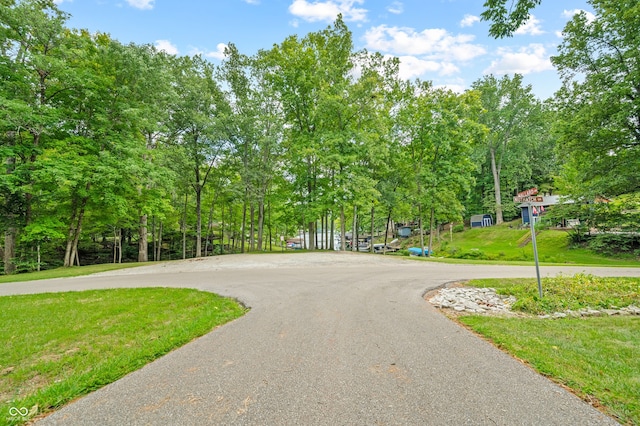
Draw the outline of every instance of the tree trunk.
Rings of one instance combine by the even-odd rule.
[[[72,202],[72,214],[70,220],[67,238],[67,241],[63,266],[68,267],[72,266],[77,257],[77,249],[82,223],[84,213],[84,209],[88,200],[88,197],[84,197],[79,202],[76,198]],[[87,189],[90,187],[87,184]]]
[[[118,241],[117,232],[116,234],[116,229],[114,226],[113,232],[114,230],[113,236],[114,236],[113,255],[113,264],[115,264],[117,259]]]
[[[16,272],[16,267],[14,259],[15,255],[17,229],[14,225],[13,219],[11,219],[11,225],[5,230],[5,247],[3,255],[4,267],[4,274],[9,275]],[[12,174],[15,168],[16,158],[14,157],[8,157],[5,161],[7,174]],[[10,215],[14,217],[14,214]]]
[[[341,234],[340,249],[342,252],[346,251],[346,229],[345,218],[344,205],[341,205],[340,220],[340,230]]]
[[[241,241],[241,252],[244,253],[245,249],[245,234],[246,224],[247,202],[247,192],[245,189],[245,195],[243,203],[243,210],[242,217],[241,232],[242,236]],[[235,240],[234,242],[234,247],[235,245]]]
[[[358,224],[358,220],[357,207],[354,203],[353,215],[353,219],[352,228],[353,226],[352,235],[352,251],[358,251],[359,253],[359,241]]]
[[[430,213],[430,227],[429,242],[427,256],[431,257],[430,256],[430,254],[432,250],[433,244],[433,234],[434,228],[435,214],[435,210],[432,206]]]
[[[375,208],[373,204],[372,203],[371,212],[371,226],[370,247],[370,252],[374,254],[374,237],[375,227],[374,223],[375,215]]]
[[[491,165],[494,184],[495,203],[496,203],[495,209],[496,215],[496,225],[503,223],[503,212],[501,198],[500,173],[500,171],[496,163],[495,149],[491,147],[490,151],[491,157]]]
[[[158,240],[157,249],[157,253],[155,258],[156,262],[161,260],[161,256],[163,233],[163,222],[161,221],[160,220],[157,239]]]
[[[312,251],[315,249],[315,245],[317,234],[316,236],[315,228],[315,224],[314,222],[310,222],[308,223],[309,237],[309,250]]]
[[[74,259],[76,262],[77,266],[80,266],[79,255],[78,250],[79,238],[81,233],[82,227],[83,218],[85,211],[84,209],[86,205],[87,198],[85,197],[82,202],[80,211],[78,212],[76,225],[75,226],[73,238],[71,246],[71,255],[68,263],[63,266],[73,266]]]
[[[156,242],[157,234],[156,222],[156,218],[157,217],[153,216],[152,221],[152,260],[156,262],[157,244],[157,240]]]
[[[357,221],[357,207],[354,203],[353,210],[352,231],[352,250],[350,251],[354,252],[358,250],[357,231],[356,233]]]
[[[249,248],[250,246],[249,251],[253,252],[254,250],[255,252],[255,206],[253,202],[251,202],[250,207],[250,224],[249,229],[250,227]]]
[[[234,231],[233,212],[233,207],[230,203],[229,208],[229,237],[230,247],[232,248],[232,252],[236,252],[235,251],[237,247],[237,239]]]
[[[196,248],[195,257],[198,258],[202,257],[202,215],[201,208],[202,186],[197,184],[196,191]]]
[[[385,234],[383,250],[383,255],[386,255],[387,248],[388,234],[389,226],[391,218],[391,214],[392,210],[393,209],[389,208],[388,216],[387,218],[385,230]]]
[[[138,262],[148,262],[148,233],[147,226],[148,218],[146,214],[140,216],[139,237],[138,258]]]
[[[328,251],[330,245],[329,234],[329,211],[326,211],[325,218],[325,223],[324,236],[325,236],[323,248]]]
[[[305,219],[304,215],[303,215],[301,224],[302,232],[302,236],[301,247],[302,249],[306,249],[308,248],[307,244],[306,231],[304,227]]]
[[[207,232],[205,241],[204,254],[205,258],[207,255],[207,251],[209,243],[209,239],[211,238],[211,243],[212,247],[211,252],[213,255],[213,243],[214,239],[213,226],[213,217],[214,207],[217,195],[213,197],[213,199],[209,211],[208,219]]]
[[[182,232],[183,236],[182,241],[182,258],[186,260],[186,230],[187,226],[186,224],[187,214],[188,194],[185,194],[185,201],[183,214],[182,223]]]
[[[423,229],[422,212],[421,208],[420,206],[418,210],[419,214],[419,222],[420,236],[421,254],[423,258],[425,256],[424,247],[424,233]]]
[[[331,212],[330,217],[331,215],[330,222],[330,229],[329,250],[334,251],[335,249],[334,243],[335,237],[334,232],[335,234],[335,221],[333,216],[333,212]]]
[[[261,198],[258,202],[258,226],[257,245],[258,251],[263,251],[263,240],[264,226],[265,212],[264,199]]]
[[[5,233],[4,258],[4,274],[9,275],[15,273],[17,268],[14,260],[15,254],[16,241],[17,229],[14,227],[9,227]]]
[[[221,205],[221,234],[220,238],[221,244],[221,249],[220,253],[223,254],[225,253],[225,248],[224,236],[225,232],[224,211],[224,199]]]
[[[268,219],[268,223],[267,221],[268,226],[269,242],[269,251],[273,251],[272,248],[273,237],[272,234],[272,225],[271,206],[271,202],[269,197],[269,201],[267,205]],[[266,246],[265,249],[266,251]]]
[[[122,228],[118,228],[118,246],[119,248],[118,253],[118,257],[117,261],[120,265],[122,262],[123,252],[122,248],[123,232]]]

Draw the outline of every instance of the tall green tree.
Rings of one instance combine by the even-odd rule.
[[[139,217],[134,200],[140,200],[141,190],[147,183],[142,184],[136,179],[146,175],[151,165],[144,159],[147,154],[145,137],[142,131],[140,117],[144,115],[144,85],[140,85],[140,80],[146,76],[138,72],[139,49],[133,46],[125,46],[103,34],[91,35],[84,31],[69,33],[74,42],[74,55],[69,64],[82,70],[82,78],[74,88],[67,93],[63,107],[65,117],[53,144],[43,153],[43,160],[38,167],[41,189],[52,184],[60,212],[65,215],[64,221],[67,225],[64,265],[71,266],[78,258],[78,245],[86,215],[92,211],[100,212],[99,217],[112,223],[129,223],[130,217]]]
[[[202,192],[219,158],[228,137],[225,133],[225,123],[231,112],[223,92],[217,84],[213,65],[200,57],[201,56],[175,58],[174,79],[176,94],[175,103],[170,106],[171,120],[169,124],[170,140],[183,149],[188,163],[184,165],[190,172],[192,189],[195,194],[196,210],[196,257],[202,257]]]
[[[478,93],[470,92],[460,95],[445,90],[432,88],[430,83],[418,81],[414,84],[408,83],[406,87],[406,95],[398,116],[396,134],[404,148],[404,158],[409,166],[410,178],[407,182],[406,195],[412,200],[417,212],[416,216],[419,220],[422,250],[424,256],[424,217],[429,219],[429,247],[432,247],[432,238],[437,218],[441,218],[449,221],[461,219],[463,210],[462,200],[471,187],[474,167],[471,157],[473,145],[484,138],[485,128],[477,122],[481,107]]]
[[[568,162],[565,177],[574,182],[567,189],[575,199],[584,199],[592,201],[597,194],[610,197],[640,191],[640,176],[637,172],[640,168],[640,36],[638,32],[640,25],[640,3],[629,0],[589,0],[596,13],[596,20],[590,21],[584,13],[577,14],[566,26],[563,32],[564,39],[552,61],[559,71],[563,79],[563,86],[557,95],[560,118],[555,128],[559,138],[559,152]]]
[[[325,200],[329,193],[327,186],[331,179],[327,170],[325,156],[321,155],[328,138],[326,123],[326,108],[333,100],[331,93],[340,93],[348,84],[349,76],[353,66],[351,59],[353,38],[340,16],[332,27],[310,34],[300,40],[295,36],[288,37],[285,41],[268,52],[268,79],[282,106],[287,127],[283,143],[288,166],[287,173],[291,176],[295,197],[292,202],[301,217],[301,224],[307,227],[312,243],[308,246],[313,250],[316,233],[316,224],[326,206]]]
[[[251,212],[250,251],[257,242],[258,250],[262,250],[266,212],[266,199],[274,178],[279,172],[277,166],[281,156],[281,147],[283,128],[283,115],[281,107],[267,80],[268,62],[263,52],[251,58],[241,54],[234,45],[230,44],[226,50],[226,58],[222,65],[221,76],[227,82],[233,113],[227,122],[229,139],[231,143],[229,155],[236,159],[239,165],[241,178],[244,183],[243,232],[245,234],[247,204]],[[254,217],[257,208],[257,241],[254,241]],[[244,238],[241,249],[244,250]]]
[[[488,159],[493,186],[492,190],[493,198],[491,206],[496,215],[496,224],[504,222],[505,203],[510,204],[505,199],[517,189],[517,183],[525,179],[516,175],[528,169],[530,174],[532,159],[527,155],[532,151],[528,148],[536,143],[536,139],[549,137],[539,133],[542,113],[542,105],[533,94],[531,86],[524,86],[521,75],[517,74],[512,77],[506,76],[499,79],[492,75],[486,76],[472,84],[472,89],[478,91],[484,109],[478,120],[487,127],[489,132],[481,148],[483,156]]]
[[[76,71],[68,66],[66,59],[69,52],[64,25],[69,16],[59,10],[51,0],[24,0],[20,1],[3,1],[0,10],[0,114],[0,152],[5,172],[0,174],[0,191],[3,195],[2,210],[2,228],[5,233],[4,266],[5,273],[15,272],[14,258],[18,231],[28,225],[31,219],[34,194],[30,188],[33,182],[32,170],[46,142],[45,137],[56,128],[61,119],[57,104],[59,96],[70,87],[69,76]]]

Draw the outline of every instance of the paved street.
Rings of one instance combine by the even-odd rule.
[[[234,297],[252,308],[247,315],[208,334],[112,384],[77,401],[37,423],[44,425],[184,425],[193,424],[315,425],[563,425],[617,424],[574,396],[444,317],[422,297],[426,291],[453,280],[489,277],[534,277],[534,267],[475,265],[453,265],[363,254],[339,253],[298,253],[224,256],[167,263],[85,277],[0,285],[0,295],[104,288],[154,286],[195,288]],[[542,275],[571,274],[584,271],[601,275],[640,276],[640,269],[542,268]]]

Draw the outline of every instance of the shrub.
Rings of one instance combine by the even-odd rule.
[[[472,249],[469,251],[465,251],[461,252],[455,256],[456,258],[465,259],[487,259],[487,257],[485,253],[481,250],[477,249]]]
[[[604,233],[602,234],[597,234],[589,241],[588,246],[592,251],[608,256],[623,253],[633,253],[634,249],[638,246],[638,235]]]
[[[453,232],[456,233],[463,232],[464,230],[464,224],[458,224],[453,227]]]

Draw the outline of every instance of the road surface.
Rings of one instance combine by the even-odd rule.
[[[247,315],[215,330],[114,383],[76,401],[40,421],[37,425],[210,425],[229,424],[266,425],[559,425],[618,424],[581,400],[443,316],[423,298],[425,292],[452,281],[471,278],[536,276],[534,266],[455,265],[357,253],[297,253],[223,256],[165,263],[82,277],[0,285],[0,295],[107,288],[154,286],[195,288],[233,297],[252,308]],[[581,272],[618,276],[639,276],[640,269],[542,267],[543,276]]]

